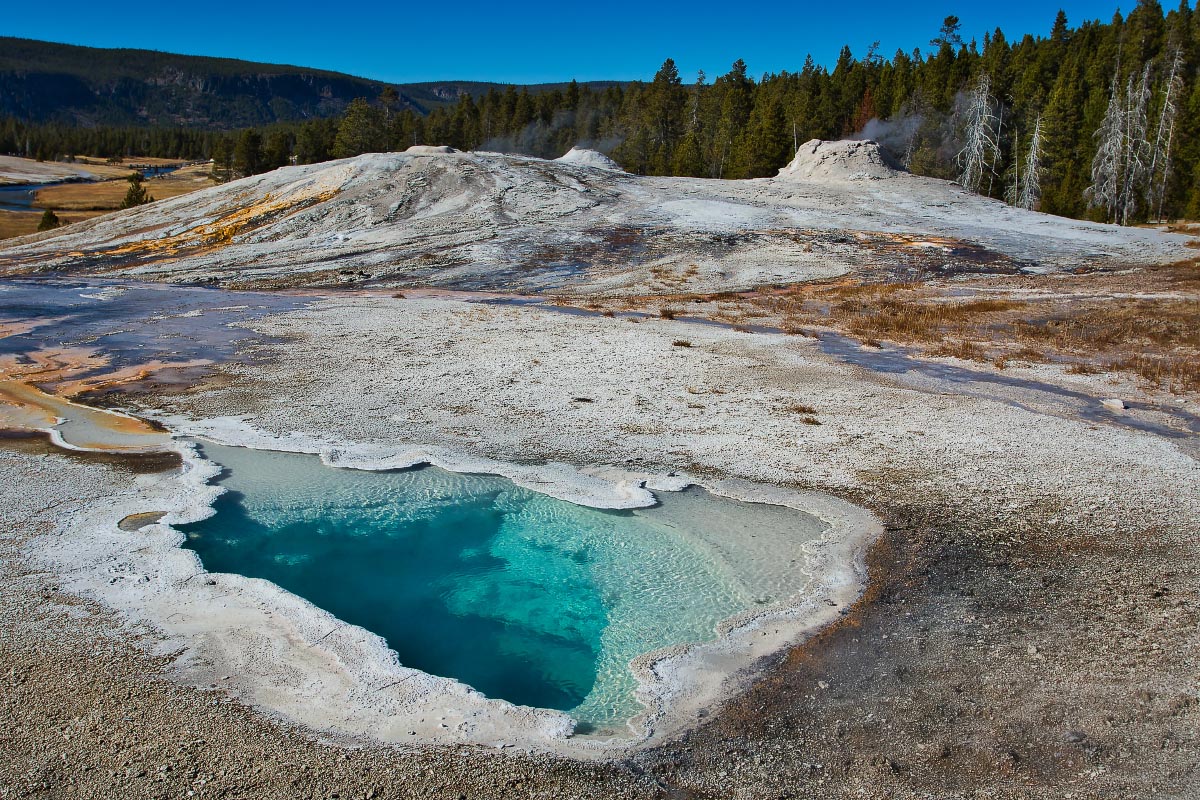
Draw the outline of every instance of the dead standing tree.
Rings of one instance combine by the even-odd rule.
[[[999,154],[999,119],[996,113],[997,101],[992,97],[990,76],[986,73],[981,73],[975,87],[968,96],[965,112],[964,146],[957,155],[957,163],[959,170],[959,183],[970,192],[978,194],[985,177],[991,174]]]
[[[1150,64],[1145,64],[1140,80],[1134,74],[1129,77],[1126,93],[1126,133],[1124,142],[1125,156],[1125,171],[1118,211],[1118,221],[1123,225],[1131,225],[1137,213],[1141,194],[1150,174],[1150,144],[1147,140],[1148,127],[1147,106],[1150,96]]]
[[[1177,45],[1172,50],[1171,63],[1162,90],[1163,96],[1149,170],[1150,185],[1147,194],[1147,201],[1155,212],[1157,219],[1161,221],[1164,201],[1172,173],[1172,148],[1178,111],[1179,99],[1183,91],[1183,50]]]
[[[1147,139],[1147,105],[1150,94],[1149,83],[1150,67],[1147,63],[1139,77],[1136,73],[1129,76],[1124,93],[1120,91],[1119,79],[1115,78],[1108,107],[1100,128],[1096,132],[1098,147],[1092,163],[1092,183],[1085,192],[1090,207],[1103,208],[1109,221],[1124,225],[1130,225],[1137,215],[1139,198],[1149,175],[1152,148]]]
[[[1006,194],[1006,199],[1011,205],[1028,210],[1036,210],[1040,202],[1041,192],[1042,127],[1042,115],[1038,114],[1023,163],[1019,149],[1019,135],[1017,139],[1016,150],[1014,154],[1013,180]]]
[[[1092,184],[1084,191],[1091,207],[1104,209],[1108,220],[1113,222],[1116,218],[1123,166],[1125,127],[1125,105],[1118,90],[1119,80],[1115,76],[1109,102],[1100,127],[1095,134],[1098,144],[1092,163]]]

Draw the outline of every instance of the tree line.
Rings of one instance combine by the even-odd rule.
[[[807,59],[800,70],[752,76],[742,60],[711,81],[702,73],[686,82],[669,59],[651,80],[593,90],[573,82],[562,89],[535,93],[513,86],[479,95],[463,94],[456,103],[423,115],[399,105],[395,91],[353,101],[341,117],[227,133],[158,131],[150,145],[169,150],[171,157],[212,157],[220,179],[257,173],[290,163],[313,163],[370,152],[402,150],[413,144],[447,144],[460,149],[510,152],[552,158],[577,145],[603,150],[632,173],[736,179],[773,176],[806,140],[860,136],[878,139],[910,172],[957,180],[972,191],[1055,214],[1131,223],[1153,218],[1200,217],[1200,15],[1183,2],[1167,13],[1156,0],[1139,0],[1129,15],[1072,26],[1060,10],[1046,36],[1026,35],[1012,43],[998,27],[981,41],[963,41],[958,18],[948,17],[926,47],[883,57],[875,45],[858,57],[846,46],[831,69]],[[93,134],[106,142],[127,141],[136,130]],[[13,151],[13,139],[0,124],[0,151]],[[69,129],[53,132],[70,142]]]
[[[0,118],[0,152],[44,161],[65,160],[77,155],[117,159],[136,156],[198,160],[209,158],[215,143],[227,135],[221,132],[190,128],[118,127],[85,127],[56,123],[33,123],[12,117]]]

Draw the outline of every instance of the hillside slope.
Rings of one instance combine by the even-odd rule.
[[[356,97],[376,98],[388,83],[327,71],[302,67],[132,49],[104,49],[0,36],[0,116],[13,116],[27,121],[117,125],[135,124],[174,125],[226,129],[337,115]],[[500,84],[466,81],[391,84],[401,97],[397,107],[423,112],[439,105],[455,102],[462,94],[480,95]],[[527,87],[532,91],[549,90],[566,84],[544,84]],[[598,82],[588,85],[604,87],[610,82]]]

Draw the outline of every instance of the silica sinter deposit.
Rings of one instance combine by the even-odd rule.
[[[211,518],[182,528],[207,570],[267,579],[339,617],[383,637],[404,665],[463,682],[493,698],[568,712],[580,722],[578,732],[618,730],[641,710],[629,662],[638,655],[674,645],[712,640],[719,622],[745,611],[784,601],[802,591],[807,583],[803,545],[821,535],[826,525],[814,516],[784,507],[731,501],[698,489],[661,493],[659,506],[613,512],[580,506],[528,490],[498,476],[453,473],[434,467],[385,472],[333,469],[311,456],[203,444],[204,454],[227,469],[218,481],[225,489]]]

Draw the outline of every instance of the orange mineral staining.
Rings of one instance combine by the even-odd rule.
[[[50,432],[57,442],[75,449],[133,453],[160,451],[168,446],[171,436],[153,428],[149,423],[124,414],[88,407],[51,394],[18,380],[0,380],[0,427]]]

